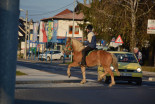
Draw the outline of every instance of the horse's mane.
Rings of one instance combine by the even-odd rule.
[[[72,38],[72,40],[75,51],[79,51],[78,52],[82,51],[82,50],[84,47],[82,43],[76,39],[74,38]]]

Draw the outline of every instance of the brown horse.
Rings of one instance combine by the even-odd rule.
[[[95,50],[91,52],[86,58],[86,63],[88,67],[98,66],[102,66],[104,69],[104,74],[102,74],[99,78],[99,80],[102,80],[103,79],[105,75],[109,73],[111,77],[111,83],[109,84],[110,88],[112,85],[115,85],[114,76],[112,70],[111,71],[110,67],[112,64],[115,69],[118,75],[120,74],[118,70],[118,66],[117,59],[115,56],[115,55],[112,54],[103,50]],[[71,67],[75,67],[80,66],[79,62],[80,63],[82,59],[82,51],[84,48],[83,44],[79,41],[73,38],[67,38],[66,47],[64,49],[65,53],[67,54],[72,51],[73,53],[73,62],[70,64],[68,66],[67,73],[69,78],[71,75],[70,69]],[[85,71],[86,68],[81,66],[82,76],[83,74],[83,80],[79,83],[84,84],[86,82]]]

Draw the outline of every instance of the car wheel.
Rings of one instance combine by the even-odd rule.
[[[105,79],[105,83],[107,83],[108,84],[110,80],[107,76]]]
[[[63,60],[64,57],[62,56],[61,55],[60,60]]]
[[[51,60],[50,57],[47,57],[47,61],[50,61]]]
[[[142,78],[140,78],[137,82],[136,80],[136,84],[140,86],[141,84],[142,86]]]

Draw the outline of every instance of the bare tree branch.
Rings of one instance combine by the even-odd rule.
[[[99,13],[103,13],[105,15],[109,17],[116,18],[120,18],[124,19],[120,16],[116,16],[108,14],[103,10],[100,10],[95,8],[95,11],[96,9]]]
[[[129,5],[119,4],[121,5],[126,8],[127,8],[128,11],[128,8],[131,12],[131,7],[127,6]]]
[[[152,8],[149,8],[147,12],[145,12],[142,14],[136,17],[139,18],[149,13],[154,6],[150,7]]]
[[[131,1],[130,3],[129,0],[124,0],[127,4],[131,5]]]
[[[135,12],[137,13],[139,3],[138,0],[135,0]]]

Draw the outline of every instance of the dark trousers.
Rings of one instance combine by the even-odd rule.
[[[86,57],[89,52],[95,48],[92,48],[88,46],[82,50],[82,60],[81,64],[84,65],[86,65]]]

